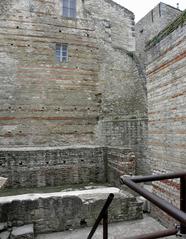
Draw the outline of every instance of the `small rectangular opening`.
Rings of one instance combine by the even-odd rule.
[[[58,62],[64,62],[64,63],[68,62],[68,44],[66,43],[60,43],[62,44],[57,43],[56,46],[56,58]]]
[[[75,18],[76,18],[76,0],[62,0],[62,14],[64,17]]]

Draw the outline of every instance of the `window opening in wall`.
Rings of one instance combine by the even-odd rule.
[[[68,62],[68,44],[64,43],[66,44],[56,44],[56,58],[58,62]]]
[[[62,15],[65,17],[76,18],[76,0],[62,0]]]

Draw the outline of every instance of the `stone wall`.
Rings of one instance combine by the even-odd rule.
[[[147,164],[151,166],[151,171],[153,174],[173,172],[186,170],[185,158],[186,152],[186,146],[185,142],[186,138],[186,125],[185,121],[186,117],[185,111],[186,93],[186,39],[185,35],[186,31],[186,12],[183,12],[178,19],[177,19],[155,38],[150,42],[148,52],[147,50],[148,63],[147,68],[148,110],[148,115],[149,119],[148,124],[148,159]],[[154,183],[154,192],[163,197],[172,203],[178,206],[179,204],[179,181],[166,180],[165,182],[159,183]]]
[[[112,184],[113,185],[121,187],[120,186],[120,176],[127,175],[135,175],[136,173],[136,160],[135,155],[130,149],[116,148],[109,147],[107,151],[107,176],[108,182]]]
[[[146,103],[141,79],[135,61],[127,52],[135,50],[134,23],[134,14],[128,10],[109,0],[95,1],[85,1],[77,0],[77,19],[61,17],[61,1],[17,0],[9,1],[2,0],[0,4],[1,8],[0,27],[1,31],[0,38],[0,83],[1,92],[0,97],[0,145],[7,147],[42,146],[54,146],[84,144],[97,144],[97,127],[100,119],[110,117],[114,114],[129,115],[135,115],[144,114],[144,108]],[[69,59],[67,63],[57,63],[55,53],[56,43],[68,43],[69,49]]]
[[[147,109],[146,104],[146,91],[144,77],[133,53],[135,51],[134,14],[123,7],[110,0],[91,0],[85,1],[77,0],[77,19],[62,17],[62,11],[61,1],[18,0],[8,1],[3,0],[0,4],[1,8],[0,27],[1,31],[0,38],[0,86],[1,90],[0,99],[1,103],[0,108],[0,146],[9,147],[45,146],[49,147],[69,145],[107,145],[105,134],[110,138],[109,145],[131,148],[130,143],[122,142],[113,138],[109,131],[102,129],[102,122],[109,121],[114,123],[115,119],[127,121],[134,118],[140,120],[146,116]],[[67,43],[69,48],[69,58],[67,63],[57,63],[55,53],[57,43]],[[133,149],[138,155],[139,161],[144,159],[142,152],[143,138],[142,134]],[[104,135],[100,133],[104,131]]]
[[[114,199],[109,209],[109,222],[118,222],[128,220],[140,219],[143,217],[142,212],[142,205],[131,195],[125,193],[116,188],[102,188],[81,191],[65,192],[49,194],[41,194],[23,195],[15,197],[1,198],[0,201],[0,222],[7,223],[11,226],[21,226],[25,224],[34,224],[34,229],[35,233],[56,232],[88,226],[93,226],[110,192],[115,194]]]
[[[178,9],[166,4],[162,2],[161,2],[155,7],[139,21],[137,22],[135,26],[136,36],[136,48],[137,54],[140,58],[143,63],[146,61],[146,56],[145,47],[146,43],[154,37],[169,24],[177,17],[181,14],[181,11]]]
[[[8,180],[6,187],[12,188],[37,187],[48,187],[78,184],[101,183],[111,182],[113,184],[115,179],[118,183],[120,174],[136,174],[136,169],[135,165],[136,159],[132,150],[125,148],[119,148],[121,149],[95,146],[85,146],[79,147],[75,146],[65,147],[51,148],[48,147],[44,148],[23,148],[1,149],[0,154],[0,172],[1,176],[6,176]],[[119,175],[117,169],[121,170]]]
[[[1,5],[5,4],[7,10],[1,14],[0,23],[1,32],[0,37],[1,48],[0,59],[1,86],[0,131],[0,144],[6,147],[20,146],[55,145],[61,145],[77,143],[93,143],[94,131],[100,109],[100,105],[99,100],[96,95],[97,89],[99,66],[99,53],[94,24],[89,19],[66,19],[61,17],[60,8],[61,10],[60,1],[31,1],[16,0],[12,1],[1,1]],[[68,63],[57,63],[55,54],[56,43],[69,43],[69,59]]]
[[[0,165],[1,163],[0,172],[1,175],[7,175],[8,179],[7,187],[17,188],[22,187],[34,187],[57,186],[67,185],[74,184],[84,184],[92,182],[97,183],[103,183],[106,181],[105,172],[106,158],[104,154],[104,149],[100,147],[94,147],[89,146],[85,147],[44,148],[6,149],[0,151]]]
[[[149,173],[149,168],[146,163],[147,141],[147,129],[148,131],[147,122],[147,118],[143,117],[145,118],[131,119],[122,119],[108,120],[102,121],[101,131],[102,139],[106,145],[110,146],[119,147],[130,147],[135,154],[136,160],[136,173],[139,174]],[[126,171],[125,174],[127,174]]]

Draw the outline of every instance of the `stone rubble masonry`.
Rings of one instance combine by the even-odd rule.
[[[186,58],[186,16],[184,11],[178,19],[173,22],[169,27],[170,34],[167,34],[155,44],[147,50],[147,58],[148,62],[146,71],[147,75],[148,107],[148,157],[147,164],[151,166],[151,171],[153,174],[166,173],[180,171],[186,171],[185,154],[186,156],[186,110]],[[153,189],[155,193],[169,201],[173,204],[179,207],[179,180],[167,180],[160,183],[153,183]],[[165,216],[157,210],[154,210],[159,218],[165,219]],[[180,24],[177,25],[179,19],[181,19]],[[173,27],[174,31],[170,28]]]
[[[108,148],[107,153],[107,176],[108,182],[119,187],[120,187],[120,176],[125,175],[135,175],[136,169],[136,159],[135,155],[131,150],[115,148]]]
[[[0,199],[0,221],[9,223],[13,226],[21,226],[25,224],[34,224],[34,232],[36,233],[55,232],[78,228],[93,225],[102,208],[109,193],[114,193],[115,197],[109,209],[109,222],[117,222],[129,220],[142,219],[142,204],[136,201],[135,197],[116,188],[106,187],[108,188],[100,187],[100,188],[81,191],[64,192],[48,194],[37,194],[6,197]]]
[[[105,120],[100,123],[101,124],[100,129],[100,133],[102,137],[103,142],[100,143],[110,146],[109,147],[115,146],[113,147],[122,147],[126,145],[127,146],[132,149],[132,150],[135,154],[136,158],[136,173],[141,175],[145,173],[144,172],[148,173],[150,171],[148,166],[146,164],[147,141],[148,120],[145,116],[144,118],[132,119],[123,119]]]
[[[120,174],[130,174],[134,175],[136,171],[136,159],[132,149],[111,147],[89,146],[66,146],[64,147],[54,147],[28,148],[30,147],[23,148],[1,149],[0,154],[0,175],[8,178],[7,187],[11,188],[30,187],[60,186],[65,185],[93,183],[98,183],[113,182],[112,176],[115,175],[115,179],[119,180]],[[118,169],[120,173],[118,175]]]

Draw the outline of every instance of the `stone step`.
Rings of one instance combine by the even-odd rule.
[[[55,193],[35,194],[30,194],[5,197],[0,197],[0,207],[1,211],[0,218],[0,222],[6,221],[10,224],[12,222],[14,226],[18,226],[26,224],[34,224],[34,231],[38,233],[55,232],[84,227],[93,225],[109,194],[110,193],[114,193],[115,197],[109,210],[109,222],[116,222],[139,219],[143,217],[142,207],[142,203],[137,201],[135,197],[127,192],[121,191],[120,189],[111,187],[97,187],[95,188],[87,187],[86,190],[64,191]]]
[[[131,221],[129,222],[122,222],[110,224],[109,225],[108,229],[109,233],[109,239],[123,239],[130,236],[135,236],[148,233],[157,232],[161,230],[165,230],[165,229],[161,224],[151,217],[146,215],[144,219]],[[63,232],[54,233],[48,234],[38,235],[37,234],[36,239],[86,239],[91,230],[91,228],[85,228],[83,229],[74,230]],[[102,238],[102,234],[103,232],[102,226],[99,226],[93,238],[98,239]],[[169,239],[176,239],[175,235],[170,237],[166,237]]]

